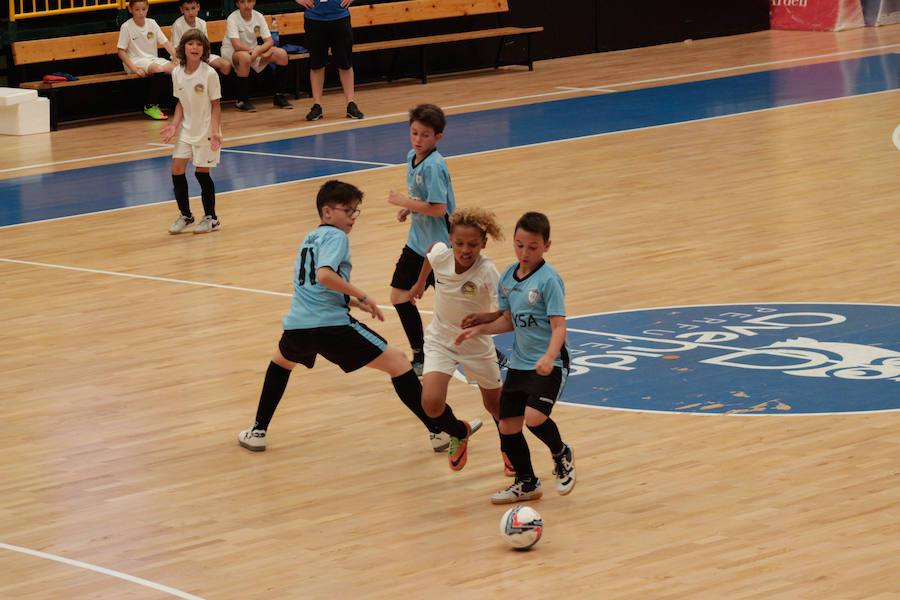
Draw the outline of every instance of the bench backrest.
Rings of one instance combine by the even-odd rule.
[[[504,12],[509,11],[507,0],[405,0],[401,1],[367,5],[351,6],[351,22],[355,28]],[[118,32],[101,33],[15,42],[12,45],[14,65],[24,65],[55,61],[103,56],[117,53]],[[303,11],[266,16],[270,24],[273,16],[278,20],[279,35],[293,35],[304,33]],[[225,33],[225,20],[207,22],[210,42],[221,42]],[[171,27],[162,27],[167,37],[171,37]]]

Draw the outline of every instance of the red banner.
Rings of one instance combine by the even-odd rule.
[[[864,21],[861,0],[770,0],[770,24],[772,29],[819,30],[834,31],[864,26]]]

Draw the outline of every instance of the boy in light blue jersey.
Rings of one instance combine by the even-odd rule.
[[[350,308],[358,308],[383,321],[384,317],[376,301],[361,289],[350,283],[351,261],[348,236],[361,212],[358,207],[364,194],[355,186],[332,179],[321,186],[317,196],[317,209],[322,223],[304,238],[295,261],[293,285],[294,291],[289,312],[283,319],[284,332],[266,374],[258,406],[255,425],[239,433],[239,445],[253,451],[265,451],[267,428],[284,393],[291,372],[298,363],[312,369],[318,354],[336,364],[346,373],[367,366],[389,373],[398,397],[421,420],[429,432],[434,447],[437,440],[449,442],[449,436],[426,415],[421,405],[421,384],[403,353],[389,346],[383,338],[350,315]]]
[[[401,208],[397,215],[398,221],[403,222],[411,215],[411,223],[407,242],[396,265],[391,284],[391,302],[397,311],[413,353],[412,365],[417,374],[421,376],[424,360],[424,334],[421,316],[411,298],[411,290],[415,284],[429,249],[436,243],[442,242],[449,247],[449,217],[457,207],[446,163],[436,147],[438,141],[442,139],[446,121],[443,111],[433,104],[421,104],[410,111],[410,136],[412,148],[407,156],[407,195],[394,191],[390,193],[389,202]],[[429,276],[426,286],[434,284],[433,276]]]
[[[464,330],[457,338],[457,345],[479,334],[493,334],[514,331],[514,346],[500,400],[500,420],[501,450],[505,452],[516,473],[515,483],[491,497],[494,504],[504,504],[540,498],[542,493],[539,479],[535,476],[527,443],[523,434],[523,424],[550,449],[554,461],[557,492],[561,495],[569,495],[575,484],[574,454],[571,447],[562,441],[557,425],[549,416],[563,389],[569,370],[569,358],[565,344],[566,330],[563,282],[557,272],[543,260],[543,255],[550,247],[550,225],[546,215],[528,211],[516,224],[514,246],[518,261],[506,269],[500,279],[498,294],[498,312],[467,315],[462,324]]]

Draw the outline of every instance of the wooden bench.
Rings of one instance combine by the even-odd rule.
[[[389,3],[350,6],[351,19],[354,29],[482,15],[496,14],[498,18],[509,11],[508,0],[403,0]],[[118,31],[102,33],[16,42],[12,44],[13,64],[24,72],[29,65],[48,64],[56,61],[99,57],[117,54]],[[503,64],[522,64],[532,71],[531,38],[532,34],[542,31],[542,27],[497,27],[435,35],[417,36],[354,44],[353,53],[362,53],[415,47],[419,49],[420,78],[423,84],[427,82],[427,63],[426,50],[429,46],[453,42],[466,42],[480,39],[499,38],[499,44],[494,64],[495,68],[501,66],[501,54],[507,38],[525,35],[527,42],[526,58],[520,62]],[[51,100],[51,128],[56,131],[58,124],[58,92],[68,88],[140,78],[136,75],[117,71],[113,72],[79,76],[79,80],[51,83],[40,81],[26,81],[19,86],[36,90]],[[304,33],[304,20],[302,11],[266,16],[277,19],[279,36],[283,38]],[[207,22],[209,38],[212,43],[222,42],[225,31],[225,20]],[[295,96],[302,89],[308,89],[308,77],[302,77],[298,66],[295,75]],[[289,55],[292,62],[308,58],[307,53]],[[171,27],[162,27],[166,36],[171,37]],[[387,80],[394,77],[393,66]]]

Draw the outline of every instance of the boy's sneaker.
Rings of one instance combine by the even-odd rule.
[[[240,432],[239,437],[239,444],[243,447],[251,451],[258,452],[265,451],[266,447],[266,430],[256,429],[251,427]]]
[[[439,432],[435,433],[433,432],[429,434],[429,439],[434,452],[438,453],[446,451],[450,443],[450,435],[445,432]]]
[[[248,100],[238,100],[235,104],[235,108],[240,111],[247,112],[256,112],[256,107]]]
[[[155,120],[167,120],[168,116],[160,109],[158,105],[146,105],[143,110],[144,114]]]
[[[498,492],[492,496],[491,501],[494,504],[508,504],[517,503],[522,501],[539,499],[542,495],[540,480],[535,477],[532,481],[517,480],[504,490]]]
[[[305,118],[308,121],[315,121],[323,118],[323,111],[321,106],[317,103],[312,106],[310,110],[307,114]]]
[[[479,430],[482,425],[482,421],[476,418],[469,422],[464,422],[467,429],[467,435],[463,440],[452,436],[450,438],[448,449],[448,459],[451,470],[456,471],[462,470],[467,461],[467,443],[472,434]]]
[[[293,109],[292,105],[289,101],[287,95],[278,93],[274,95],[273,100],[273,106],[284,109]]]
[[[364,115],[359,109],[355,102],[349,102],[346,109],[346,117],[354,119],[363,119]]]
[[[571,446],[565,445],[563,452],[558,456],[553,457],[555,464],[553,472],[556,478],[556,486],[557,492],[561,495],[566,495],[570,493],[574,487],[576,482],[576,475],[574,465],[574,454]]]
[[[515,467],[513,466],[505,452],[501,452],[502,457],[504,465],[504,475],[507,477],[515,477],[516,475]]]
[[[219,229],[221,225],[219,220],[207,214],[195,228],[194,227],[193,234],[200,234],[209,233]]]
[[[186,228],[195,222],[193,216],[188,217],[183,215],[179,215],[175,222],[174,221],[167,231],[172,235],[181,233]]]

